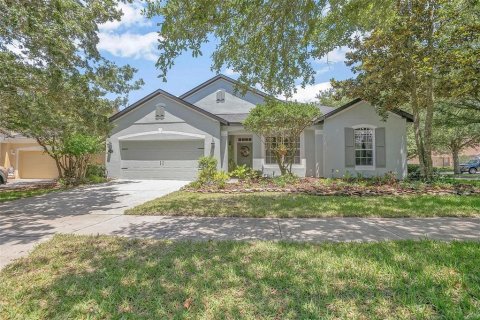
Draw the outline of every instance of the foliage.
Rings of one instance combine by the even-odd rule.
[[[291,174],[286,174],[278,177],[274,177],[272,180],[275,185],[280,187],[284,187],[288,186],[293,185],[299,181],[299,177],[295,175],[290,173]]]
[[[38,188],[30,189],[23,189],[19,190],[15,189],[5,190],[0,190],[0,203],[24,198],[36,196],[46,194],[55,191],[62,190],[55,186],[49,186],[47,187]]]
[[[151,17],[162,16],[159,42],[158,46],[160,53],[157,66],[160,70],[160,76],[165,79],[168,70],[174,65],[174,61],[185,51],[191,52],[194,57],[202,55],[202,45],[213,38],[217,39],[215,51],[212,56],[213,64],[212,69],[218,72],[227,67],[239,73],[239,81],[245,85],[254,86],[259,83],[271,95],[283,94],[290,97],[300,78],[302,86],[314,83],[315,67],[312,62],[328,55],[332,50],[348,43],[353,33],[363,30],[367,30],[389,18],[387,12],[394,2],[378,0],[342,0],[338,1],[316,0],[277,0],[255,1],[221,0],[148,0],[147,15]]]
[[[423,180],[423,177],[421,173],[420,165],[418,164],[408,164],[407,167],[408,174],[407,175],[407,179],[415,181],[416,180]],[[432,176],[430,180],[431,181],[435,181],[441,178],[440,172],[438,168],[434,167],[432,169]]]
[[[233,177],[237,178],[240,180],[248,180],[248,181],[252,180],[256,180],[261,177],[261,172],[245,165],[239,165],[241,166],[236,166],[235,169],[230,172],[230,176]]]
[[[90,183],[102,183],[107,181],[107,176],[106,169],[104,165],[96,164],[89,164],[88,166],[87,164],[86,175],[86,180]]]
[[[335,88],[330,88],[328,89],[320,92],[316,97],[319,101],[320,105],[336,108],[344,105],[351,101],[351,99],[344,93],[334,89]]]
[[[210,157],[204,156],[199,159],[199,171],[197,179],[191,184],[191,186],[198,189],[204,186],[209,186],[213,185],[219,188],[224,188],[227,181],[228,181],[229,177],[228,173],[221,171],[217,171],[217,161],[214,157]]]
[[[61,144],[50,146],[54,150],[50,152],[59,160],[57,163],[60,167],[63,182],[67,185],[74,185],[84,181],[87,173],[87,168],[93,156],[99,153],[103,147],[103,140],[96,136],[76,133],[64,139]]]
[[[97,49],[99,39],[97,35],[99,24],[120,19],[122,13],[117,9],[118,1],[93,1],[81,2],[73,0],[60,0],[37,2],[0,0],[0,11],[2,15],[0,22],[0,105],[0,127],[35,139],[56,162],[60,177],[64,176],[62,161],[65,154],[70,154],[71,146],[66,145],[77,135],[90,136],[95,139],[103,139],[110,129],[108,118],[117,108],[125,102],[129,91],[140,86],[143,81],[132,81],[136,70],[128,65],[120,67],[100,55]]]
[[[269,100],[265,104],[259,105],[252,109],[243,124],[246,129],[264,138],[268,137],[272,137],[276,139],[275,147],[272,150],[275,155],[276,160],[282,175],[290,173],[294,160],[296,149],[295,143],[300,137],[305,128],[313,124],[314,122],[321,114],[320,110],[313,104],[304,104],[296,102],[282,102],[275,100]]]
[[[460,174],[460,153],[465,149],[470,147],[474,148],[480,146],[480,122],[477,123],[473,122],[472,123],[463,121],[473,111],[468,111],[461,109],[454,110],[449,113],[443,111],[451,109],[451,103],[447,102],[442,102],[434,117],[434,130],[433,134],[434,146],[434,150],[440,153],[451,153],[453,160],[453,168],[455,174]]]
[[[333,81],[334,88],[347,92],[352,96],[363,98],[378,107],[380,113],[386,116],[386,112],[394,108],[407,106],[414,116],[414,128],[417,153],[419,158],[421,174],[427,179],[432,179],[432,129],[434,112],[439,99],[448,99],[460,94],[451,89],[452,82],[461,88],[462,95],[478,95],[478,61],[474,63],[479,55],[478,39],[479,39],[477,15],[480,9],[475,1],[461,0],[401,0],[392,5],[391,19],[377,25],[370,33],[356,37],[350,47],[354,50],[347,55],[348,63],[357,77],[344,81]],[[466,75],[463,80],[458,75]]]

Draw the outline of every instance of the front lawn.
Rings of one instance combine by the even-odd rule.
[[[1,190],[0,188],[0,202],[15,200],[23,198],[41,195],[55,191],[60,189],[56,187],[47,186],[49,187],[44,187],[32,189],[19,189]]]
[[[469,196],[447,195],[442,196],[426,195],[398,196],[356,197],[332,196],[319,196],[304,194],[293,194],[268,192],[260,193],[236,193],[232,194],[214,193],[198,193],[183,191],[179,191],[150,201],[126,211],[127,214],[138,215],[170,215],[175,216],[182,215],[205,216],[266,217],[372,217],[400,217],[467,216],[480,216],[480,196]]]
[[[0,273],[0,319],[279,319],[478,319],[480,315],[480,243],[466,242],[403,241],[399,242],[320,244],[257,242],[173,242],[150,240],[131,240],[115,237],[94,237],[62,235],[37,247],[31,255],[8,266]]]

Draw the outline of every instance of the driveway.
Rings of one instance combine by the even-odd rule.
[[[189,182],[184,181],[156,180],[116,180],[109,183],[77,188],[69,191],[55,192],[40,196],[21,199],[14,201],[0,203],[0,268],[12,259],[23,255],[36,244],[41,241],[48,239],[54,234],[58,232],[66,233],[71,232],[106,221],[116,216],[122,215],[124,210],[177,190]]]

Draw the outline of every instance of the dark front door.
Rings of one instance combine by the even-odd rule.
[[[249,167],[252,167],[253,152],[252,147],[252,142],[238,142],[237,145],[237,165],[245,165]]]

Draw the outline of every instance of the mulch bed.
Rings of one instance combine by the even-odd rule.
[[[31,183],[33,182],[17,183],[8,184],[0,186],[0,194],[1,192],[12,191],[31,191],[41,189],[56,189],[61,188],[61,185],[57,182],[53,180],[51,181],[42,181]]]
[[[480,195],[480,189],[468,184],[421,184],[416,186],[412,183],[405,183],[399,182],[378,184],[370,183],[366,185],[362,185],[356,182],[349,183],[341,180],[337,182],[325,183],[325,179],[311,178],[301,178],[297,183],[283,187],[275,184],[272,179],[247,183],[242,181],[229,183],[222,189],[215,186],[205,186],[199,189],[196,189],[186,185],[182,190],[189,192],[204,193],[222,193],[226,194],[239,193],[274,192],[297,193],[324,196],[366,196],[407,195]]]

